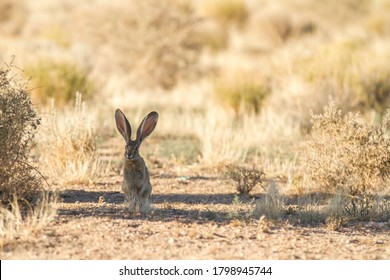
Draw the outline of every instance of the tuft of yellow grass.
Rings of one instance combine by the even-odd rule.
[[[255,207],[253,211],[253,216],[256,218],[263,219],[262,217],[266,218],[273,221],[277,221],[281,220],[283,216],[283,212],[284,202],[279,190],[275,182],[271,182],[266,194],[258,201],[256,203]]]
[[[215,19],[224,25],[233,23],[240,24],[244,23],[248,17],[249,13],[245,0],[215,0],[213,1],[201,1],[199,7],[200,13],[204,16]]]
[[[42,128],[38,136],[38,151],[40,159],[40,163],[43,167],[44,173],[52,179],[57,180],[63,183],[69,182],[80,183],[89,183],[99,174],[104,174],[104,168],[97,154],[97,135],[96,112],[92,112],[87,108],[86,103],[82,102],[80,92],[76,96],[76,102],[74,107],[57,112],[53,102],[49,114],[44,115]]]
[[[10,209],[8,208],[0,207],[0,249],[7,245],[10,245],[15,243],[28,241],[33,238],[34,234],[38,233],[51,221],[52,221],[56,214],[57,195],[51,195],[48,193],[42,193],[39,202],[34,206],[30,206],[26,211],[22,209],[17,197],[15,197]]]
[[[317,85],[320,89],[321,93],[333,96],[338,105],[348,110],[359,110],[363,111],[375,110],[382,115],[390,103],[390,82],[388,78],[390,74],[390,68],[385,62],[390,56],[388,49],[389,45],[385,43],[376,44],[368,41],[364,38],[357,37],[333,42],[322,47],[309,58],[303,62],[302,66],[303,70],[302,75],[310,82]]]
[[[30,65],[27,65],[25,71],[27,76],[31,77],[30,86],[34,89],[32,92],[32,97],[36,103],[44,104],[44,105],[49,103],[51,99],[55,99],[58,106],[63,106],[73,101],[76,97],[76,92],[82,92],[85,99],[86,98],[90,97],[93,89],[93,85],[88,73],[89,72],[73,63],[65,61],[58,62],[53,60],[42,60]]]
[[[221,102],[219,103],[224,104],[231,108],[239,115],[245,112],[252,111],[256,113],[260,112],[265,100],[271,93],[271,87],[264,81],[252,80],[248,77],[244,78],[240,77],[236,78],[231,77],[227,79],[223,77],[215,82],[215,87],[214,91],[216,98]]]

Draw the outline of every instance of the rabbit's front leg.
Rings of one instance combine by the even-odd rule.
[[[136,207],[138,203],[137,193],[135,189],[136,188],[130,188],[129,199],[129,210],[133,212],[136,211]]]
[[[151,209],[150,201],[150,197],[152,188],[150,184],[149,185],[145,190],[143,190],[140,194],[140,203],[139,208],[140,206],[140,212],[143,213],[149,213]]]
[[[131,211],[135,211],[136,205],[136,193],[134,189],[125,178],[122,189],[124,193],[125,197],[125,204],[127,204],[130,210]]]

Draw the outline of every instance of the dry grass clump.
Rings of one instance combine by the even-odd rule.
[[[258,169],[254,166],[250,168],[244,166],[230,165],[227,168],[226,173],[227,177],[231,179],[235,182],[237,191],[241,194],[248,195],[251,191],[256,185],[260,185],[264,189],[265,189],[262,183],[265,177],[265,173],[262,170]]]
[[[159,144],[153,156],[157,158],[163,158],[169,160],[178,164],[194,164],[199,160],[201,143],[200,143],[199,139],[191,135],[185,136],[180,136],[168,134],[159,138],[158,141]]]
[[[23,0],[0,0],[0,33],[3,35],[7,34],[10,35],[15,35],[19,34],[22,30],[25,24],[28,13],[25,4]]]
[[[70,108],[61,112],[57,112],[53,105],[49,114],[45,115],[41,131],[39,132],[38,143],[38,150],[41,165],[44,166],[45,173],[52,179],[62,182],[69,182],[86,183],[90,182],[97,173],[101,171],[99,160],[96,153],[97,149],[97,140],[96,125],[94,116],[87,108],[84,102],[81,101],[81,94],[76,94],[76,103],[74,108]]]
[[[370,215],[370,211],[373,202],[370,195],[374,192],[384,189],[390,174],[390,140],[387,134],[390,121],[390,111],[384,118],[379,126],[366,125],[359,114],[350,114],[344,115],[336,107],[335,103],[331,101],[322,114],[312,116],[313,127],[306,157],[306,170],[314,184],[327,192],[341,192],[347,194],[349,202],[344,210],[355,216],[365,217]]]
[[[298,198],[297,209],[298,218],[298,222],[303,225],[311,225],[320,224],[324,222],[326,218],[326,214],[323,208],[320,204],[318,199],[310,198]]]
[[[218,107],[212,108],[214,109],[208,108],[205,113],[195,124],[197,136],[201,143],[201,155],[200,162],[204,164],[211,165],[223,163],[223,164],[232,163],[245,162],[249,149],[248,141],[249,137],[254,137],[252,133],[244,129],[242,125],[235,120],[235,116]]]
[[[260,218],[263,216],[270,220],[277,221],[281,220],[283,215],[284,209],[284,203],[283,199],[275,182],[271,182],[266,194],[258,201],[256,203],[255,207],[253,211],[253,216],[256,218]]]
[[[373,109],[381,115],[383,115],[390,106],[390,65],[383,65],[382,63],[370,68],[367,74],[363,76],[362,81],[362,85],[366,94],[363,94],[363,99],[367,107]]]
[[[72,63],[63,61],[62,62],[48,61],[45,60],[26,67],[26,74],[32,77],[31,80],[31,84],[33,88],[33,97],[38,103],[48,104],[51,99],[55,99],[57,106],[62,106],[76,99],[75,92],[82,92],[84,97],[86,98],[90,97],[93,87],[87,71]]]
[[[77,40],[84,41],[88,40],[100,57],[110,57],[110,60],[102,61],[105,72],[113,71],[125,73],[131,80],[131,86],[140,88],[151,87],[161,87],[168,90],[173,87],[180,81],[187,81],[197,77],[201,70],[199,59],[202,45],[199,39],[197,27],[198,21],[191,9],[184,9],[173,1],[134,1],[123,3],[119,1],[113,1],[109,4],[94,5],[92,9],[82,16],[86,23],[81,29],[82,36]]]
[[[354,200],[342,193],[338,193],[332,197],[329,205],[325,208],[326,222],[327,227],[333,230],[336,230],[345,225],[352,219],[367,220],[381,222],[387,222],[390,218],[390,200],[384,196],[377,195],[373,196],[366,196],[359,201]]]
[[[56,207],[57,197],[44,192],[34,207],[29,207],[27,211],[22,210],[21,206],[18,201],[19,200],[16,196],[11,204],[11,209],[0,207],[0,249],[7,245],[11,245],[18,242],[23,242],[33,238],[34,234],[43,229],[56,215]]]
[[[224,25],[236,23],[234,24],[243,24],[247,19],[249,15],[248,7],[247,6],[245,0],[216,0],[212,1],[201,1],[199,7],[200,12],[203,16],[214,19]]]
[[[369,45],[365,40],[359,39],[354,39],[350,40],[344,40],[340,42],[332,43],[322,48],[311,57],[308,63],[303,63],[305,73],[303,75],[312,83],[318,85],[322,88],[322,92],[332,95],[340,105],[345,107],[349,110],[374,110],[382,114],[390,104],[390,67],[385,63],[386,59],[390,57],[389,51],[383,50],[389,48],[386,44],[378,47],[373,45]]]
[[[271,89],[269,84],[265,81],[257,79],[244,78],[239,75],[238,77],[227,77],[221,78],[215,82],[214,90],[214,94],[219,101],[223,104],[228,106],[234,110],[237,115],[240,115],[249,111],[252,111],[259,114],[265,100],[271,93]]]
[[[17,77],[11,70],[11,66],[6,66],[0,69],[0,169],[0,202],[6,204],[10,202],[15,194],[20,199],[31,200],[32,196],[41,190],[41,180],[38,175],[38,171],[35,169],[30,161],[29,157],[33,139],[40,121],[30,99],[30,93]]]

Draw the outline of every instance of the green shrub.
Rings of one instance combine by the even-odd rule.
[[[26,74],[31,77],[31,84],[33,88],[33,98],[35,98],[37,102],[46,104],[53,98],[58,106],[62,106],[76,99],[76,93],[81,92],[85,98],[90,97],[92,90],[92,83],[88,76],[88,72],[82,69],[76,65],[68,62],[40,61],[39,63],[26,67]]]
[[[306,156],[306,170],[313,183],[327,192],[344,193],[349,198],[345,208],[351,215],[361,218],[370,216],[373,203],[372,194],[384,189],[390,174],[390,140],[387,134],[387,130],[390,123],[390,111],[385,115],[380,126],[373,126],[364,122],[359,114],[351,114],[344,115],[336,107],[332,100],[322,114],[316,115],[312,114],[312,120],[313,126]]]
[[[4,204],[8,204],[13,201],[15,195],[20,200],[31,200],[32,196],[41,190],[41,180],[38,176],[37,171],[32,165],[29,160],[29,155],[31,148],[33,138],[40,121],[30,99],[30,93],[11,71],[11,65],[0,69],[0,169],[0,202]]]

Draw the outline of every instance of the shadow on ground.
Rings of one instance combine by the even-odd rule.
[[[69,204],[80,204],[76,207],[63,207],[58,210],[59,215],[66,216],[89,217],[108,217],[114,219],[141,220],[156,221],[176,221],[190,223],[202,223],[211,221],[221,223],[225,223],[235,219],[243,219],[252,217],[250,211],[238,210],[234,210],[234,207],[224,207],[228,210],[210,210],[206,205],[220,204],[228,206],[233,205],[237,194],[233,193],[207,194],[156,194],[152,196],[152,202],[154,209],[151,214],[147,214],[133,213],[129,211],[124,203],[124,196],[122,192],[108,191],[100,191],[100,192],[80,190],[66,190],[59,193],[62,203]],[[329,194],[324,194],[315,193],[302,196],[288,196],[280,198],[288,205],[296,205],[303,201],[316,204],[325,203]],[[260,193],[256,197],[240,196],[239,199],[242,204],[254,203],[254,199],[259,199],[265,195]],[[176,203],[188,204],[188,209],[178,209],[174,207]],[[192,205],[204,205],[203,209],[193,209]]]
[[[202,204],[231,204],[236,194],[232,193],[233,194],[154,194],[152,197],[153,204],[172,203]],[[59,193],[62,202],[67,203],[96,203],[102,199],[107,203],[116,204],[121,204],[124,200],[124,196],[122,192],[105,192],[107,191],[94,192],[82,190],[66,190]],[[251,201],[252,198],[243,196],[239,199],[245,203]]]
[[[175,203],[198,204],[223,204],[227,205],[233,203],[235,194],[214,194],[210,195],[202,194],[167,194],[153,195],[154,211],[150,214],[130,213],[124,203],[124,195],[120,192],[92,192],[81,190],[67,190],[59,193],[60,197],[62,203],[71,204],[81,204],[76,208],[68,208],[64,207],[58,209],[58,215],[63,216],[92,217],[109,217],[113,219],[118,219],[160,221],[176,221],[188,223],[191,222],[203,223],[212,221],[217,222],[228,222],[233,219],[237,218],[238,215],[244,215],[245,213],[226,211],[213,211],[206,208],[206,210],[180,209],[176,209],[171,205]],[[247,202],[253,200],[246,197]],[[86,205],[85,203],[91,203]]]

